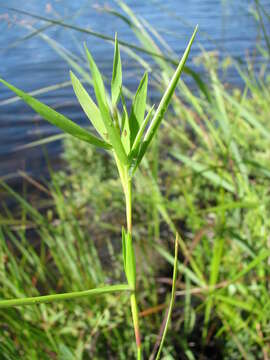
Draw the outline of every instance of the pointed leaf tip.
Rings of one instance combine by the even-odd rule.
[[[107,132],[102,119],[100,112],[98,108],[88,93],[83,86],[78,78],[74,75],[72,71],[70,71],[70,77],[71,79],[74,92],[82,108],[96,130],[105,141],[107,140]]]
[[[111,90],[112,106],[116,106],[120,96],[122,84],[122,69],[120,53],[118,44],[117,33],[115,33],[115,45],[114,54],[113,69],[111,85]]]
[[[148,128],[143,141],[141,145],[137,161],[133,171],[133,174],[140,163],[153,138],[157,131],[167,109],[180,77],[189,54],[190,50],[198,29],[198,26],[196,26],[191,37],[183,55],[167,88],[161,100],[153,118]]]
[[[100,112],[111,144],[114,149],[117,156],[122,163],[126,165],[128,164],[128,158],[122,143],[119,131],[116,128],[113,121],[107,101],[106,93],[105,88],[101,74],[99,70],[86,45],[85,47],[90,69],[92,75],[94,88]]]

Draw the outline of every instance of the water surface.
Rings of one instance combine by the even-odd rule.
[[[120,39],[137,44],[135,37],[122,20],[97,9],[105,4],[119,10],[115,1],[54,0],[50,1],[40,0],[27,0],[22,8],[22,2],[18,0],[0,1],[0,59],[1,69],[0,76],[25,91],[31,91],[48,86],[63,83],[69,80],[70,67],[39,35],[21,42],[17,42],[32,31],[25,28],[25,24],[38,28],[46,24],[4,8],[7,6],[53,18],[66,17],[66,21],[81,27],[87,27],[110,36],[117,31]],[[244,59],[247,53],[253,51],[258,33],[256,24],[249,10],[253,2],[252,0],[169,0],[165,3],[161,0],[143,1],[139,0],[133,1],[125,1],[136,13],[144,18],[159,31],[174,51],[180,56],[196,23],[200,24],[200,31],[191,57],[196,55],[200,50],[198,44],[209,50],[218,49],[221,56],[230,55],[238,59]],[[9,103],[5,101],[14,95],[6,88],[0,85],[0,177],[14,177],[19,169],[27,171],[38,177],[45,173],[46,165],[44,149],[39,148],[20,150],[21,146],[38,139],[58,133],[57,129],[51,126],[20,101]],[[52,25],[44,34],[60,43],[72,52],[80,56],[83,41],[86,41],[103,73],[110,77],[113,52],[112,45],[96,38]],[[86,125],[88,122],[78,106],[74,94],[69,86],[38,96],[41,100],[52,106],[57,105],[57,110],[67,115],[74,120]],[[125,78],[125,85],[131,90],[135,90],[138,80],[138,75],[144,71],[123,55],[123,63]],[[61,142],[55,142],[46,148],[50,161],[55,161],[61,149]],[[235,84],[240,81],[235,72],[231,72],[226,80]]]

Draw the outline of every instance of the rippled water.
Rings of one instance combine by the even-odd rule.
[[[28,0],[22,8],[22,2],[18,0],[1,1],[0,12],[0,76],[22,89],[30,91],[51,85],[62,83],[69,80],[69,66],[39,35],[22,42],[14,43],[31,32],[23,26],[29,23],[36,28],[44,25],[43,21],[38,21],[4,8],[8,6],[49,17],[65,17],[67,21],[81,27],[87,27],[113,37],[116,30],[120,39],[133,43],[137,43],[132,33],[121,19],[100,12],[96,8],[106,4],[119,10],[115,1],[56,0],[52,1],[36,0]],[[172,48],[180,55],[184,49],[192,28],[197,22],[200,26],[200,32],[192,52],[193,57],[199,50],[199,44],[208,50],[218,49],[223,56],[229,54],[243,60],[246,52],[254,48],[257,34],[257,27],[249,11],[253,0],[167,0],[166,4],[161,0],[136,1],[125,1],[136,13],[142,16],[161,33]],[[11,92],[1,85],[0,90],[0,177],[14,175],[18,169],[26,170],[37,176],[43,175],[47,164],[42,149],[18,150],[20,146],[49,135],[56,134],[57,130],[42,120],[20,101],[7,103],[7,99],[13,96]],[[54,26],[47,29],[46,34],[76,54],[80,54],[82,42],[86,41],[97,62],[104,73],[110,76],[113,53],[112,45],[96,38]],[[58,105],[57,110],[82,123],[87,124],[70,87],[66,87],[43,95],[39,98],[51,105]],[[125,85],[134,91],[137,83],[137,72],[142,73],[141,69],[133,68],[133,63],[124,58]],[[58,142],[47,147],[49,158],[53,161],[60,151],[62,145]],[[235,73],[231,73],[228,82],[239,82]]]

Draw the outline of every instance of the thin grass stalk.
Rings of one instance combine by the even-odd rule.
[[[171,296],[170,302],[168,310],[167,317],[165,325],[160,344],[158,352],[155,360],[159,360],[161,355],[165,340],[168,331],[168,327],[171,319],[173,307],[174,306],[176,289],[177,272],[178,252],[178,246],[179,236],[177,232],[175,242],[175,254],[174,261],[173,278]]]

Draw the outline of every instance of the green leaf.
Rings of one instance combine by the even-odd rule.
[[[122,252],[124,267],[125,273],[126,271],[126,233],[124,227],[122,227]]]
[[[129,154],[130,150],[130,134],[129,119],[125,101],[125,100],[121,93],[122,107],[123,105],[122,122],[122,128],[121,139],[124,147],[127,154]]]
[[[128,164],[128,159],[122,143],[121,141],[120,134],[114,125],[110,112],[107,102],[105,89],[103,81],[100,73],[89,51],[85,44],[85,48],[88,60],[91,73],[92,74],[94,87],[97,100],[104,124],[108,134],[110,141],[114,149],[117,156],[122,163],[126,165]]]
[[[111,95],[112,103],[113,107],[117,105],[118,100],[120,96],[122,84],[122,70],[120,53],[118,43],[117,36],[117,32],[115,35],[115,45],[114,56],[113,69],[111,85]]]
[[[220,266],[223,253],[224,242],[224,238],[222,237],[218,237],[220,238],[215,239],[214,245],[211,262],[210,269],[210,275],[209,284],[210,288],[214,288],[218,280],[220,272]],[[206,301],[206,303],[204,315],[203,338],[205,342],[208,332],[209,323],[212,310],[214,304],[214,300],[212,296],[209,296]]]
[[[252,112],[235,100],[234,101],[233,97],[228,94],[224,91],[224,95],[227,99],[233,105],[246,120],[249,124],[258,130],[262,135],[268,139],[270,139],[270,133],[266,127],[256,119],[256,115],[252,113]]]
[[[49,295],[34,297],[22,298],[16,299],[4,300],[0,301],[0,308],[5,308],[17,306],[32,305],[43,303],[46,303],[58,301],[68,300],[85,297],[94,296],[107,293],[122,291],[127,291],[131,290],[130,286],[126,284],[120,284],[118,285],[106,286],[83,291],[74,292],[58,294]]]
[[[247,299],[244,301],[240,300],[236,298],[232,298],[229,296],[220,295],[216,295],[215,298],[218,301],[223,302],[236,307],[238,310],[241,309],[245,310],[245,311],[253,313],[258,315],[262,317],[264,316],[263,312],[261,309],[259,304],[254,301],[255,299],[253,298]]]
[[[0,83],[1,82],[20,97],[24,101],[46,120],[52,124],[56,126],[65,132],[79,139],[99,147],[106,149],[111,149],[110,144],[101,140],[79,126],[63,115],[57,112],[48,106],[42,103],[36,99],[2,79],[0,79]]]
[[[43,138],[39,140],[28,143],[24,145],[18,146],[14,149],[18,150],[22,150],[30,148],[47,144],[51,142],[52,142],[56,141],[61,140],[67,137],[67,135],[62,133],[61,134],[53,135]]]
[[[157,355],[155,359],[157,360],[160,358],[164,344],[168,329],[169,323],[171,319],[173,307],[174,306],[176,289],[177,274],[178,254],[178,238],[179,236],[177,232],[175,242],[175,249],[174,262],[173,273],[172,286],[171,297],[169,306],[166,320],[161,339],[159,349]]]
[[[74,72],[70,71],[70,75],[74,91],[79,102],[84,111],[88,118],[91,122],[98,133],[106,140],[107,134],[107,132],[102,119],[100,112],[98,108],[89,95],[79,80],[73,73]]]
[[[270,251],[268,250],[264,250],[260,252],[256,258],[247,265],[244,269],[237,273],[233,278],[229,280],[228,284],[226,285],[227,287],[230,283],[234,283],[244,276],[248,273],[258,265],[262,263],[266,258],[270,256]],[[222,289],[219,289],[219,291],[220,293]]]
[[[173,152],[171,152],[171,155],[175,158],[181,161],[192,169],[212,182],[214,185],[222,187],[226,190],[232,193],[235,193],[235,190],[233,184],[224,179],[223,177],[208,168],[210,167],[206,165],[193,160],[192,158],[188,157],[185,156],[179,153]]]
[[[59,360],[74,360],[75,358],[74,354],[71,351],[65,344],[61,343],[59,345]]]
[[[152,114],[153,110],[155,106],[154,104],[149,111],[147,115],[142,123],[135,139],[132,148],[132,152],[131,156],[136,155],[139,149],[139,147],[141,140],[142,137],[145,129],[149,121]]]
[[[135,289],[136,279],[136,267],[135,256],[133,247],[132,242],[132,238],[130,233],[127,233],[125,237],[126,253],[125,255],[126,275],[128,283],[132,289]]]
[[[200,287],[205,287],[205,285],[204,281],[202,281],[192,269],[184,264],[180,263],[178,263],[178,271],[182,274],[183,274],[187,277],[195,284]],[[172,255],[165,249],[158,245],[156,245],[156,249],[161,256],[169,263],[173,265],[174,263],[174,259]]]
[[[190,51],[193,42],[198,29],[197,25],[192,36],[179,64],[162,98],[148,129],[146,133],[140,149],[136,165],[133,170],[133,174],[140,163],[146,151],[150,144],[152,139],[156,133],[161,122],[163,118],[176,87],[182,72]]]
[[[133,145],[133,143],[144,119],[145,110],[146,106],[147,92],[148,77],[148,73],[146,72],[143,77],[140,83],[134,98],[133,100],[131,112],[129,121],[130,127],[131,145]]]

